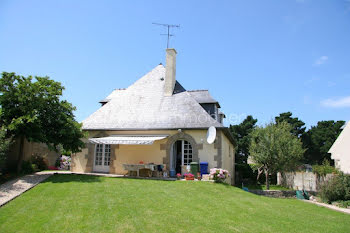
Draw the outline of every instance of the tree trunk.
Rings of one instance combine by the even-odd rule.
[[[265,169],[265,173],[266,181],[266,190],[269,190],[270,186],[269,188],[269,171],[266,167]]]
[[[21,172],[22,164],[24,156],[24,136],[20,136],[20,145],[18,158],[17,163],[17,174],[19,174]]]
[[[263,172],[263,170],[264,172],[263,167],[259,167],[258,170],[258,174],[256,180],[258,182],[260,176]]]

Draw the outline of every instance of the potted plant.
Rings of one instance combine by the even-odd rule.
[[[190,173],[187,173],[184,175],[186,180],[194,180],[194,175]]]
[[[197,179],[200,180],[201,180],[201,173],[199,171],[197,174]]]
[[[176,173],[178,174],[176,175],[178,180],[180,180],[182,176],[180,173]]]

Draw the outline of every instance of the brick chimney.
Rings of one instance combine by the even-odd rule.
[[[172,96],[173,93],[176,80],[176,55],[177,53],[175,49],[171,48],[170,49],[166,49],[166,68],[165,79],[164,92],[164,96]]]

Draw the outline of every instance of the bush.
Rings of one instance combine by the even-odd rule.
[[[235,175],[236,182],[237,184],[241,184],[242,182],[251,184],[255,184],[256,182],[256,176],[253,170],[249,164],[235,164],[235,168],[236,176]]]
[[[223,183],[226,178],[230,177],[230,175],[228,171],[220,168],[213,168],[211,169],[210,170],[210,178],[214,180],[217,183]]]
[[[42,171],[43,170],[47,170],[47,164],[45,162],[43,157],[38,155],[33,155],[31,159],[31,163],[36,165],[36,170]]]
[[[55,163],[55,167],[58,168],[60,167],[61,161],[61,156],[60,156],[56,159]]]
[[[22,167],[21,172],[24,174],[29,174],[34,172],[35,170],[34,171],[35,166],[33,166],[33,164],[29,161],[23,161],[22,163]]]
[[[324,175],[329,174],[337,172],[337,171],[334,167],[330,165],[330,162],[326,159],[325,159],[322,164],[323,165],[313,165],[312,167],[312,171],[317,174],[321,176],[326,176]]]
[[[337,206],[344,208],[346,208],[350,207],[350,201],[339,201],[337,204]]]
[[[330,180],[321,186],[320,192],[320,196],[323,201],[329,203],[336,201],[349,201],[350,199],[350,175],[340,174],[339,174],[330,179]]]
[[[61,155],[59,158],[59,164],[58,169],[61,170],[70,170],[71,162],[71,157],[69,156]]]
[[[48,166],[48,170],[60,170],[55,166]]]
[[[5,128],[4,127],[0,127],[0,175],[3,170],[6,162],[7,151],[8,151],[10,145],[11,139],[7,139],[6,136],[6,132],[7,132]]]

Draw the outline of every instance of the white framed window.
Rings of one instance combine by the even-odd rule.
[[[182,165],[190,165],[190,164],[193,160],[193,154],[192,145],[187,141],[183,140],[182,145],[182,157],[183,155],[182,161]]]
[[[110,165],[111,149],[111,145],[107,144],[96,144],[95,151],[95,166],[108,166]]]
[[[97,144],[95,148],[96,148],[95,151],[95,165],[100,166],[102,165],[103,153],[103,144]]]
[[[107,144],[105,144],[104,147],[104,164],[105,166],[109,166],[110,165],[111,149],[111,145]]]

